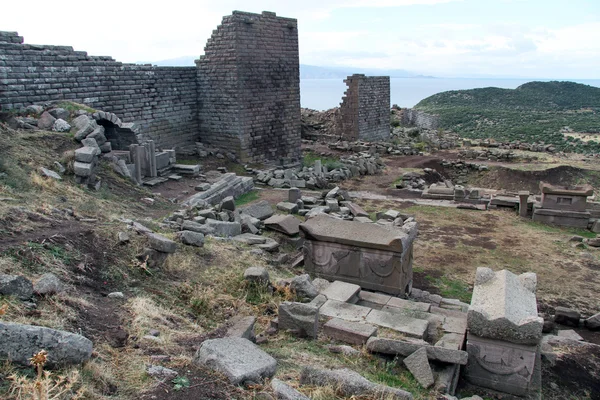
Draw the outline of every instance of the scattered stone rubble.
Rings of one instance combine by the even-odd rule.
[[[538,157],[527,156],[529,157],[521,157],[517,155],[517,154],[510,150],[492,149],[482,149],[478,150],[472,149],[468,149],[464,150],[460,150],[458,154],[458,159],[469,159],[485,161],[493,161],[512,162],[520,160],[521,158],[525,158],[526,161],[531,161]]]
[[[276,168],[261,171],[253,170],[252,172],[256,174],[255,183],[270,186],[276,188],[288,188],[292,187],[314,189],[321,189],[329,187],[331,182],[339,182],[356,176],[365,175],[374,175],[379,173],[385,166],[382,160],[378,156],[367,153],[362,153],[339,159],[339,165],[335,165],[330,169],[319,160],[315,161],[313,167],[289,168],[282,169]]]
[[[493,148],[506,149],[515,149],[533,152],[541,152],[556,153],[556,148],[551,144],[546,144],[542,142],[536,143],[527,143],[518,141],[510,142],[497,142],[493,139],[486,139],[481,141],[475,140],[467,140],[463,141],[463,146],[467,147],[474,146]]]

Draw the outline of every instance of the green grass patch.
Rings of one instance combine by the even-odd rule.
[[[313,152],[305,152],[303,155],[303,160],[302,164],[306,167],[313,167],[316,160],[321,160],[323,166],[325,166],[330,171],[334,169],[341,168],[343,165],[338,158],[321,156]]]
[[[237,198],[235,199],[235,203],[236,207],[239,207],[257,200],[260,198],[260,193],[256,190],[252,190],[252,191],[245,193],[241,195]]]
[[[581,236],[585,238],[595,238],[596,234],[595,233],[585,229],[577,228],[562,227],[551,225],[546,224],[530,220],[522,222],[531,228],[540,231],[549,233],[568,234]]]
[[[96,110],[90,107],[77,103],[68,101],[64,101],[59,103],[55,106],[58,108],[62,108],[68,111],[72,114],[80,110],[83,110],[89,113],[94,113]]]
[[[473,293],[469,290],[469,286],[461,281],[455,280],[450,279],[444,276],[438,277],[426,276],[426,278],[431,284],[439,289],[440,293],[443,297],[457,299],[470,305],[472,294]]]

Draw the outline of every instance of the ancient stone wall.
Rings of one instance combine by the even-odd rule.
[[[347,140],[364,140],[368,141],[387,140],[390,135],[390,78],[386,76],[368,77],[362,74],[355,74],[344,80],[348,87],[341,104],[338,126],[340,136]]]
[[[300,107],[298,39],[297,20],[279,17],[269,11],[258,14],[235,11],[231,15],[224,17],[221,25],[214,31],[205,48],[205,53],[197,62],[198,70],[199,116],[201,140],[209,145],[225,149],[232,152],[244,161],[279,160],[294,160],[300,157]]]
[[[403,109],[402,112],[401,121],[402,125],[409,126],[416,126],[421,128],[430,129],[438,129],[439,125],[439,116],[431,114],[425,113],[425,112],[413,109]]]
[[[15,32],[0,32],[0,107],[4,110],[55,100],[68,100],[84,104],[90,107],[117,114],[123,121],[139,123],[141,132],[157,142],[158,146],[169,148],[193,145],[198,136],[196,74],[195,67],[159,67],[120,63],[109,57],[88,56],[86,52],[74,51],[73,47],[23,44],[23,39]]]

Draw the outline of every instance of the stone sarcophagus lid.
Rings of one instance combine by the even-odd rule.
[[[299,226],[301,234],[305,239],[304,250],[304,263],[307,272],[331,281],[336,280],[357,284],[362,288],[396,295],[410,293],[412,286],[413,243],[418,231],[417,222],[409,222],[397,227],[388,227],[375,224],[341,220],[325,215],[317,215]]]
[[[467,315],[468,323],[467,350],[469,358],[465,371],[465,376],[472,384],[519,396],[524,396],[539,389],[541,377],[539,347],[542,336],[543,319],[538,316],[535,292],[537,283],[535,274],[529,273],[517,275],[505,270],[495,272],[488,268],[478,268],[470,307]]]

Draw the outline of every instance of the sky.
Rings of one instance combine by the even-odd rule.
[[[300,62],[308,65],[395,69],[403,69],[422,74],[444,77],[475,77],[482,76],[562,79],[600,79],[600,0],[282,0],[184,0],[154,1],[106,0],[100,2],[29,0],[25,3],[14,1],[3,3],[0,10],[0,30],[17,31],[31,44],[68,45],[92,55],[107,55],[123,62],[156,61],[187,56],[201,56],[207,39],[223,18],[234,10],[254,12],[273,11],[278,15],[298,19]]]

